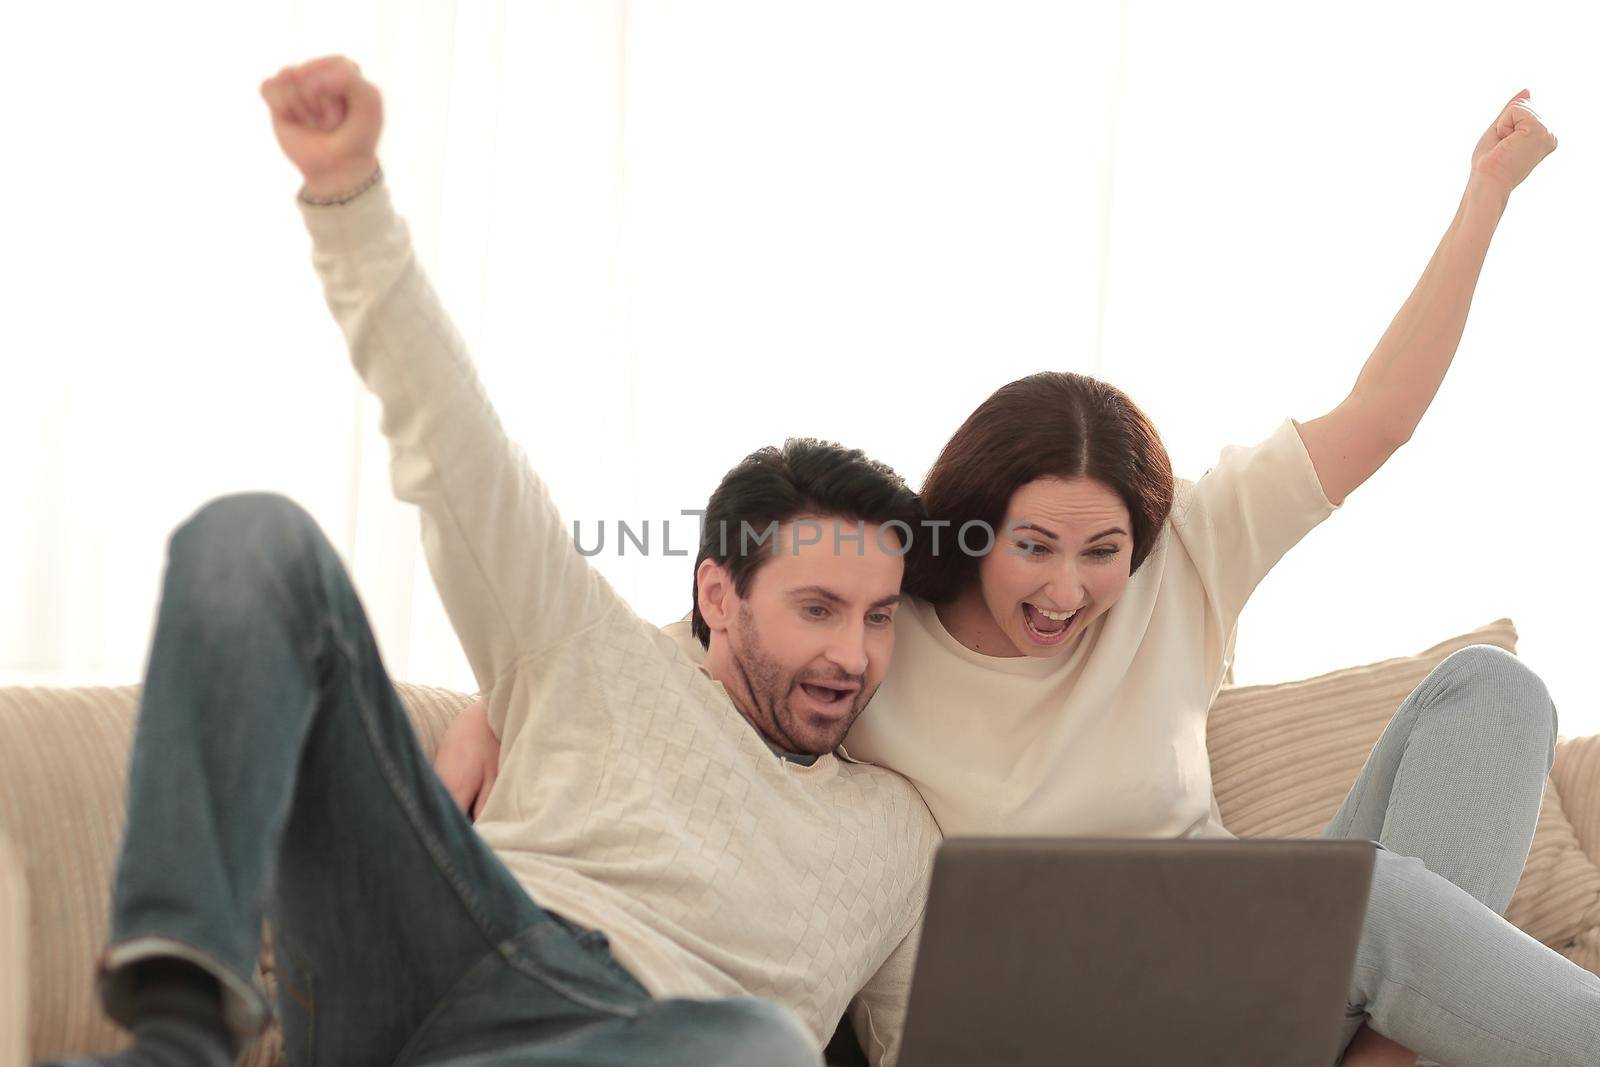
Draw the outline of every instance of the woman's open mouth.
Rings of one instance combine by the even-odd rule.
[[[1042,646],[1053,646],[1061,644],[1081,611],[1081,607],[1067,612],[1055,612],[1040,608],[1028,602],[1023,602],[1023,610],[1025,626],[1034,642]]]

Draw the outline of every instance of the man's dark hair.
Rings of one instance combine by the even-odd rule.
[[[694,572],[697,577],[702,560],[713,559],[730,570],[736,594],[745,598],[758,571],[772,557],[775,534],[758,541],[771,528],[807,515],[880,525],[896,520],[905,527],[895,529],[903,544],[920,533],[923,511],[916,495],[889,466],[869,458],[859,450],[812,438],[788,438],[781,448],[766,446],[750,454],[726,474],[707,502]],[[692,579],[692,632],[704,647],[709,647],[710,632],[698,604],[698,577]]]

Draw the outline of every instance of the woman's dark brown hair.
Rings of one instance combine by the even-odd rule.
[[[1009,383],[984,400],[947,442],[928,474],[919,495],[931,521],[949,521],[941,531],[937,553],[931,551],[932,538],[918,535],[906,560],[905,591],[938,604],[952,600],[977,578],[983,537],[970,537],[973,553],[957,547],[957,533],[965,522],[982,521],[999,539],[1011,496],[1018,488],[1040,477],[1092,478],[1116,492],[1131,513],[1132,573],[1149,555],[1172,506],[1174,487],[1169,457],[1151,421],[1120,389],[1088,376],[1064,372],[1040,372]]]

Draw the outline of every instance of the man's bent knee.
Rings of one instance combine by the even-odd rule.
[[[244,492],[217,497],[201,507],[174,532],[170,540],[170,550],[175,557],[198,551],[209,558],[236,552],[265,553],[268,558],[275,560],[298,554],[323,539],[320,528],[302,506],[282,494],[263,492]]]
[[[282,534],[303,531],[307,526],[316,527],[315,521],[301,505],[283,494],[268,492],[239,492],[216,497],[199,508],[179,529],[212,538],[240,538],[261,533]]]
[[[232,618],[254,616],[256,605],[283,601],[281,594],[290,590],[291,602],[301,602],[300,594],[314,587],[305,580],[318,572],[302,564],[331,549],[315,520],[298,504],[282,494],[253,492],[226,495],[209,501],[179,527],[170,537],[168,587],[181,586],[185,603],[221,624]]]

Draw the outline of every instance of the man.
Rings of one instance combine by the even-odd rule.
[[[857,452],[806,439],[754,453],[728,474],[708,504],[695,574],[696,606],[712,642],[703,670],[628,606],[577,551],[543,485],[498,423],[461,343],[418,265],[377,166],[381,96],[349,60],[333,56],[281,72],[261,86],[280,145],[306,179],[300,196],[317,268],[359,374],[382,401],[396,495],[420,508],[426,557],[502,740],[501,779],[472,826],[428,764],[379,657],[358,599],[335,552],[305,512],[281,496],[242,493],[212,501],[174,532],[133,745],[128,823],[117,870],[110,943],[97,964],[98,992],[110,1016],[136,1032],[130,1051],[86,1064],[230,1064],[271,1014],[252,981],[263,909],[271,920],[288,1063],[808,1064],[853,999],[875,1056],[892,1061],[937,828],[916,791],[898,775],[833,754],[883,676],[891,653],[905,542],[920,521],[919,503],[896,475]]]

